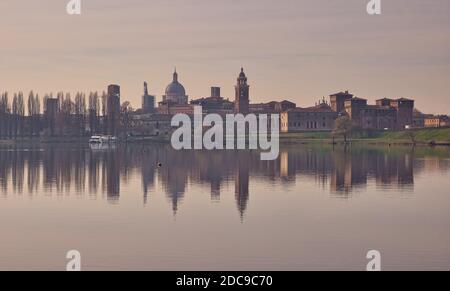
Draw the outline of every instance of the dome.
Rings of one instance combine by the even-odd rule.
[[[165,92],[166,96],[186,96],[185,89],[182,84],[181,84],[177,82],[170,83],[167,87]]]
[[[176,71],[175,72],[173,76],[173,82],[167,86],[166,90],[165,92],[166,96],[185,96],[186,94],[186,92],[184,86],[178,82],[178,75]]]

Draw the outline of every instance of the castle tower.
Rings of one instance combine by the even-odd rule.
[[[341,113],[345,111],[345,102],[353,98],[353,95],[351,94],[347,91],[343,92],[341,92],[331,95],[330,96],[330,104],[332,108],[332,110],[338,113]]]
[[[247,78],[244,72],[244,68],[241,68],[241,72],[237,80],[237,84],[235,87],[235,93],[236,91],[235,100],[235,113],[248,114],[249,112],[249,86],[247,83]]]
[[[397,129],[400,130],[404,130],[404,129],[413,125],[414,100],[403,98],[399,98],[401,99],[392,100],[391,103],[391,107],[395,108],[397,111]]]

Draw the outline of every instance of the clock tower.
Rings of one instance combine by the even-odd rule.
[[[249,112],[249,86],[247,83],[247,78],[244,72],[244,68],[241,68],[241,72],[237,80],[237,84],[235,87],[235,93],[236,91],[235,100],[235,113],[248,114]]]

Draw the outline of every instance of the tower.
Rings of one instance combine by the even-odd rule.
[[[391,103],[391,107],[395,108],[397,111],[397,129],[399,130],[403,130],[408,127],[411,127],[413,124],[413,122],[414,100],[403,98],[399,98],[401,99],[392,100]]]
[[[155,96],[151,95],[149,95],[148,90],[148,86],[147,82],[144,82],[144,94],[142,97],[142,109],[144,113],[150,113],[154,111],[155,107]]]
[[[186,91],[184,87],[179,81],[178,74],[176,70],[176,68],[173,74],[173,81],[167,87],[165,93],[165,95],[163,95],[163,102],[168,103],[170,103],[182,105],[187,105],[188,103],[188,96],[186,95]]]
[[[108,85],[107,102],[107,133],[110,135],[116,135],[118,132],[120,113],[120,86],[116,85]]]
[[[237,80],[237,84],[235,87],[235,93],[236,91],[235,100],[235,113],[249,114],[249,86],[247,83],[247,78],[244,72],[244,68],[241,68],[241,72]]]
[[[341,113],[345,111],[345,102],[353,98],[353,95],[351,94],[347,91],[343,92],[341,92],[331,95],[330,96],[330,104],[332,108],[332,110],[338,113]]]

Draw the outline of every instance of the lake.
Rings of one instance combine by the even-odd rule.
[[[366,270],[366,253],[372,249],[382,252],[382,270],[450,270],[450,148],[368,146],[338,147],[314,145],[288,146],[280,149],[279,160],[262,162],[257,151],[174,151],[167,145],[131,145],[105,149],[73,144],[63,145],[0,146],[0,270],[66,270],[66,252],[75,249],[82,254],[82,270]]]

